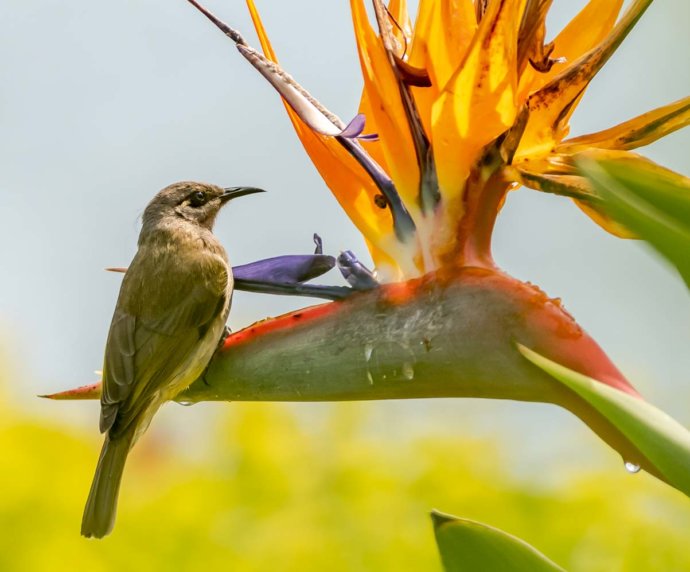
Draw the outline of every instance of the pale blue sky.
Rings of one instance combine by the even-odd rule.
[[[120,278],[101,269],[127,264],[135,251],[139,213],[157,190],[176,180],[197,179],[224,185],[252,184],[268,189],[271,194],[239,200],[218,219],[217,231],[235,264],[273,255],[311,251],[311,233],[320,232],[329,253],[349,248],[366,257],[364,243],[327,190],[298,143],[276,95],[222,35],[184,1],[133,0],[116,2],[9,0],[0,4],[0,127],[0,208],[3,218],[0,228],[0,348],[15,385],[12,395],[43,415],[68,416],[96,415],[87,405],[38,403],[30,396],[92,381],[99,366]],[[690,298],[673,272],[641,245],[612,238],[596,227],[567,200],[522,189],[512,194],[499,220],[495,243],[496,260],[507,270],[557,296],[646,395],[689,426],[690,366]],[[573,134],[601,129],[690,93],[690,66],[687,35],[690,7],[686,0],[656,1],[589,90],[573,120]],[[257,0],[266,25],[284,66],[325,104],[346,119],[355,114],[361,85],[347,2]],[[550,407],[471,402],[430,405],[391,404],[383,406],[393,417],[414,415],[421,426],[434,424],[433,407],[445,412],[455,429],[468,422],[471,430],[507,433],[505,425],[520,427],[524,435],[538,435],[543,422],[561,428],[562,433],[583,431],[576,422]],[[236,297],[230,322],[234,328],[309,302],[241,294]],[[650,158],[690,175],[690,131],[686,130],[641,151]],[[256,43],[243,1],[217,0],[207,5]],[[552,35],[582,2],[556,1],[550,29]]]

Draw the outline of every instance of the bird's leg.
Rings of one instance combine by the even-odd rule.
[[[225,341],[232,333],[232,331],[230,327],[226,324],[224,327],[219,343],[219,348],[222,347]]]

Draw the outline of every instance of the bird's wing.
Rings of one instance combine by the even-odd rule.
[[[155,277],[145,273],[136,257],[124,281],[109,333],[104,366],[100,431],[119,432],[128,426],[137,416],[173,378],[188,359],[215,320],[225,320],[224,312],[228,305],[228,271],[222,260],[205,260],[203,267],[188,269],[185,274],[178,261],[173,261],[170,269],[158,267]]]

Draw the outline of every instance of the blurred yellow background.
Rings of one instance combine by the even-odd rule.
[[[395,439],[395,431],[379,433],[371,426],[382,405],[374,403],[321,405],[326,414],[306,424],[295,406],[280,404],[202,404],[190,408],[212,418],[206,430],[183,439],[157,422],[134,450],[125,473],[117,525],[112,536],[98,542],[79,537],[81,513],[101,442],[95,428],[82,431],[77,424],[52,420],[17,408],[8,397],[0,405],[0,571],[82,570],[97,571],[121,570],[366,571],[441,570],[428,513],[433,508],[489,523],[527,540],[570,571],[690,571],[690,505],[682,495],[644,474],[629,475],[623,470],[579,470],[572,464],[544,466],[543,471],[559,475],[556,485],[544,486],[516,476],[506,464],[511,455],[489,438],[473,438],[438,430],[418,432],[417,437]],[[93,410],[96,403],[48,403],[57,412]],[[169,403],[162,417],[183,423],[189,410]],[[12,379],[2,378],[4,398]]]

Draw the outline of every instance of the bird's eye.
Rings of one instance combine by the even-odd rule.
[[[190,196],[189,200],[192,207],[201,207],[207,202],[208,198],[205,192],[201,191],[194,191]]]

